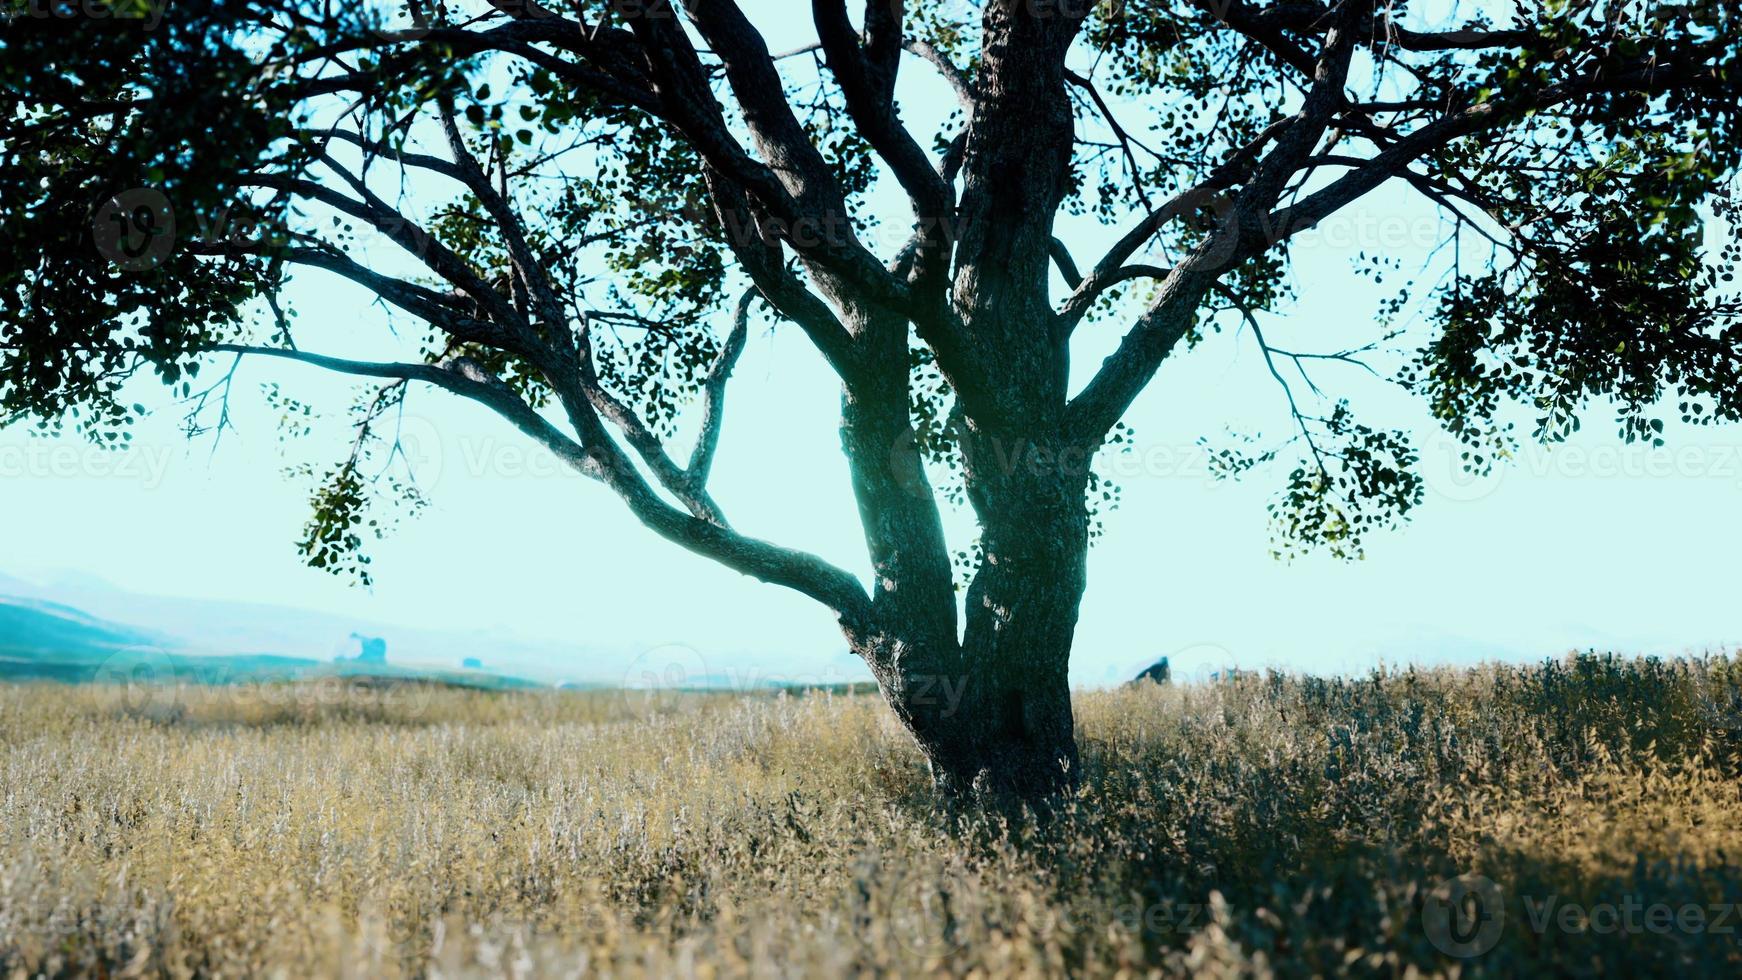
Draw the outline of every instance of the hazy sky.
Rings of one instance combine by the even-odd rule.
[[[1367,560],[1344,564],[1319,555],[1285,565],[1270,558],[1264,507],[1289,467],[1262,469],[1236,484],[1212,483],[1193,441],[1233,427],[1287,433],[1286,404],[1249,334],[1225,332],[1170,360],[1128,419],[1138,433],[1133,453],[1103,461],[1125,492],[1092,556],[1073,672],[1080,684],[1117,680],[1164,653],[1186,672],[1231,663],[1334,671],[1376,663],[1554,655],[1575,647],[1676,653],[1742,642],[1737,593],[1742,524],[1731,518],[1742,495],[1742,430],[1668,426],[1663,449],[1622,446],[1602,406],[1569,445],[1527,449],[1514,465],[1482,481],[1457,472],[1454,449],[1415,403],[1356,369],[1329,364],[1314,376],[1332,395],[1347,395],[1366,421],[1410,428],[1422,449],[1430,494],[1411,525],[1369,541]],[[134,591],[278,603],[437,628],[499,627],[528,638],[633,649],[685,643],[718,669],[833,658],[844,646],[828,615],[810,601],[691,556],[636,526],[610,491],[565,470],[485,410],[432,391],[414,394],[404,430],[431,506],[373,549],[376,586],[367,592],[300,565],[293,544],[307,515],[307,486],[282,474],[291,462],[334,463],[345,451],[338,415],[353,387],[304,366],[245,364],[236,382],[235,427],[217,447],[181,436],[178,410],[160,389],[143,384],[134,397],[159,409],[121,454],[0,429],[0,502],[7,518],[0,572],[88,571]],[[867,566],[835,432],[839,389],[796,328],[757,329],[734,377],[715,479],[718,499],[739,529],[816,552],[857,571]],[[1298,302],[1265,318],[1267,337],[1279,347],[1326,351],[1372,339],[1377,301],[1392,290],[1351,274],[1350,259],[1360,250],[1400,258],[1416,277],[1441,230],[1432,212],[1391,185],[1310,235],[1297,251]],[[311,270],[295,292],[303,347],[363,357],[405,355],[368,295],[346,282]],[[336,410],[314,436],[283,448],[259,387],[266,382]],[[1086,324],[1076,358],[1080,384],[1118,337],[1124,322]],[[1072,223],[1065,232],[1083,262],[1098,255],[1107,235]],[[805,40],[775,31],[770,46]]]

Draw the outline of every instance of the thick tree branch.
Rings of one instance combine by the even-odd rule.
[[[728,230],[728,246],[762,294],[779,313],[800,326],[839,377],[852,382],[862,369],[852,336],[824,301],[812,293],[784,264],[781,246],[765,237],[755,213],[739,187],[710,166],[703,171],[719,226]]]
[[[1115,283],[1119,270],[1163,228],[1173,221],[1205,207],[1222,203],[1222,192],[1243,181],[1262,151],[1296,120],[1291,116],[1275,120],[1233,153],[1206,178],[1150,211],[1117,241],[1078,284],[1059,312],[1060,328],[1068,335],[1092,305],[1095,298]]]
[[[1246,220],[1269,211],[1285,184],[1312,153],[1328,128],[1337,110],[1345,103],[1344,92],[1356,39],[1355,26],[1371,7],[1373,0],[1342,0],[1334,14],[1335,21],[1326,38],[1323,52],[1314,65],[1311,86],[1292,122],[1278,133],[1273,146],[1237,198],[1235,209],[1237,219]]]
[[[870,299],[892,309],[905,309],[909,300],[906,286],[894,278],[857,239],[838,183],[794,115],[765,43],[732,0],[710,0],[689,10],[697,29],[725,62],[727,78],[766,165],[750,157],[731,135],[695,48],[677,23],[667,0],[655,0],[627,16],[649,58],[662,116],[676,126],[723,180],[733,182],[770,221],[756,221],[823,272],[840,278]],[[726,226],[727,236],[742,239],[743,230]]]
[[[543,266],[534,255],[526,239],[520,219],[505,195],[495,187],[468,148],[455,120],[455,112],[450,93],[442,92],[436,96],[437,115],[461,180],[483,206],[496,225],[519,277],[534,299],[539,316],[553,333],[562,329],[566,319],[562,303]]]
[[[257,256],[325,270],[349,279],[390,303],[422,319],[460,342],[478,344],[495,349],[512,349],[513,337],[498,324],[472,317],[455,305],[453,298],[421,285],[380,274],[358,263],[345,254],[327,247],[292,247],[278,248],[230,243],[207,244],[196,242],[183,246],[192,254]]]
[[[214,344],[201,350],[282,358],[341,373],[428,383],[485,405],[585,475],[601,480],[620,495],[643,525],[671,541],[744,574],[791,588],[824,603],[842,617],[843,623],[858,626],[869,617],[868,599],[861,585],[850,574],[817,557],[737,533],[726,526],[686,514],[661,501],[618,450],[590,413],[580,413],[579,441],[563,434],[498,380],[491,378],[466,361],[450,367],[422,364],[353,361],[291,349],[234,344]],[[578,418],[571,405],[571,420]]]
[[[315,181],[283,174],[257,173],[243,176],[245,184],[290,192],[321,203],[361,221],[376,229],[487,310],[502,329],[517,334],[521,343],[531,348],[537,344],[518,313],[507,299],[483,281],[468,263],[403,214],[385,204],[358,179],[328,157],[323,161],[352,187],[363,200],[357,200]]]
[[[899,56],[901,27],[897,5],[873,0],[867,6],[881,13],[876,19],[882,35],[871,40],[884,63],[874,64],[871,57],[873,49],[862,50],[847,14],[845,0],[812,0],[813,15],[829,68],[835,75],[852,118],[869,143],[888,164],[913,203],[916,218],[935,230],[927,247],[940,248],[947,264],[947,244],[941,238],[954,205],[954,191],[933,167],[927,154],[897,118],[893,95],[894,70],[890,55]]]
[[[1153,305],[1135,324],[1089,384],[1070,404],[1070,429],[1078,439],[1097,442],[1123,414],[1182,336],[1192,328],[1201,299],[1225,270],[1307,228],[1401,172],[1413,161],[1459,138],[1510,123],[1535,112],[1591,94],[1616,91],[1661,92],[1673,89],[1690,90],[1723,85],[1715,68],[1701,62],[1708,51],[1699,48],[1680,59],[1639,64],[1521,92],[1511,98],[1468,105],[1420,127],[1389,144],[1367,163],[1286,209],[1256,215],[1240,213],[1167,277]],[[1294,158],[1294,167],[1307,160],[1318,137],[1304,138],[1322,125],[1325,102],[1310,98],[1290,130],[1295,136],[1272,153]],[[1330,63],[1331,72],[1318,74],[1314,94],[1327,91],[1329,80],[1336,78],[1336,63]],[[1279,163],[1271,171],[1270,181],[1295,169]],[[1319,120],[1301,130],[1307,119]]]
[[[426,364],[360,361],[328,356],[295,349],[225,343],[209,345],[200,350],[287,359],[343,374],[427,383],[486,406],[585,475],[598,479],[603,479],[603,472],[585,448],[563,434],[498,380],[483,374],[467,363],[460,362],[451,367]]]
[[[1040,5],[1025,3],[991,3],[984,9],[982,54],[964,154],[953,300],[962,318],[974,326],[971,332],[950,331],[948,323],[918,326],[971,418],[992,425],[1019,415],[1010,402],[1046,405],[1043,416],[1063,409],[1067,383],[1064,353],[1047,289],[1054,220],[1069,187],[1074,121],[1066,78],[1065,57],[1080,28],[1089,5]],[[1030,389],[1019,396],[985,374],[995,365],[1027,380]],[[1031,420],[1046,427],[1051,419]]]

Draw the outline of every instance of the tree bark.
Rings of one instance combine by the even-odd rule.
[[[1083,488],[1086,472],[1071,453],[1060,454],[1024,441],[1017,451],[980,459],[970,451],[969,494],[982,519],[982,563],[967,593],[965,632],[960,642],[942,642],[895,624],[860,642],[886,697],[925,755],[938,788],[950,796],[993,796],[1036,804],[1075,787],[1080,771],[1068,677],[1068,663],[1086,577],[1088,520]]]
[[[961,645],[940,649],[885,636],[869,657],[886,698],[925,754],[936,786],[946,794],[1010,796],[1025,801],[1039,801],[1075,787],[1079,772],[1067,666],[1082,588],[1082,554],[1068,555],[1050,546],[1031,549],[1023,557],[1006,550],[999,559],[1008,569],[982,573],[971,592],[968,636]]]
[[[994,2],[984,7],[985,47],[975,79],[961,164],[962,191],[950,237],[955,265],[949,298],[911,304],[891,317],[861,291],[832,289],[825,269],[812,268],[866,354],[848,385],[842,431],[875,575],[868,618],[842,622],[850,642],[871,666],[887,699],[927,757],[937,786],[952,795],[984,793],[1038,802],[1074,785],[1079,773],[1067,670],[1084,578],[1088,530],[1085,497],[1087,452],[1072,450],[1065,430],[1070,357],[1048,293],[1055,213],[1070,184],[1074,121],[1065,79],[1065,56],[1087,10]],[[959,626],[948,551],[909,423],[908,321],[932,348],[956,398],[966,487],[979,521],[982,561],[966,596],[965,621]],[[853,71],[848,41],[836,38],[832,60]],[[916,199],[916,218],[935,216],[941,202]],[[913,295],[924,295],[928,277],[918,275]]]

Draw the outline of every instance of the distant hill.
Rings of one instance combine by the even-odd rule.
[[[94,672],[104,661],[132,649],[153,647],[162,641],[153,635],[91,616],[70,606],[33,599],[0,597],[0,677],[38,677],[73,680]]]
[[[631,648],[604,648],[580,641],[554,642],[519,637],[500,626],[483,626],[470,630],[433,629],[314,610],[253,602],[132,592],[90,574],[65,572],[41,575],[34,582],[0,571],[0,598],[27,598],[57,603],[113,623],[128,624],[168,638],[178,651],[190,654],[228,655],[244,650],[324,662],[360,652],[350,633],[386,639],[389,663],[452,666],[471,656],[489,665],[488,672],[535,679],[547,683],[569,678],[587,686],[615,683],[637,651]]]
[[[166,671],[182,682],[209,684],[240,683],[319,676],[361,676],[401,680],[424,680],[474,688],[503,689],[543,686],[531,680],[474,671],[444,670],[374,661],[335,662],[266,653],[207,654],[191,652],[176,638],[102,619],[68,605],[31,598],[0,596],[0,680],[53,680],[73,683],[127,677],[143,666],[162,678]]]
[[[355,615],[259,602],[133,591],[83,571],[52,570],[29,573],[0,570],[0,602],[71,622],[50,622],[12,610],[12,621],[0,625],[0,677],[80,674],[72,665],[103,661],[123,635],[123,646],[142,643],[157,646],[207,673],[220,673],[214,663],[248,676],[261,670],[316,670],[353,676],[365,673],[455,675],[456,682],[476,686],[512,686],[531,682],[571,688],[635,687],[654,666],[664,687],[670,666],[682,667],[683,686],[705,689],[769,689],[790,684],[811,686],[871,680],[865,663],[842,648],[824,659],[738,650],[696,649],[673,666],[663,663],[661,650],[637,643],[600,642],[582,634],[566,640],[522,635],[510,624],[488,622],[494,612],[482,608],[471,626],[434,628],[420,623],[368,619]],[[360,637],[385,642],[385,664],[335,662],[367,653]],[[65,632],[80,623],[108,633],[74,635]]]

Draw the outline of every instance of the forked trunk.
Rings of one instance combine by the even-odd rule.
[[[959,646],[934,647],[886,635],[872,660],[885,694],[926,755],[937,786],[951,796],[988,794],[1035,803],[1076,786],[1079,764],[1068,678],[1069,655],[1085,580],[1087,521],[1079,490],[1069,485],[1038,495],[1032,485],[1006,497],[1002,507],[981,509],[988,516],[982,542],[984,561],[967,594],[965,634]]]

